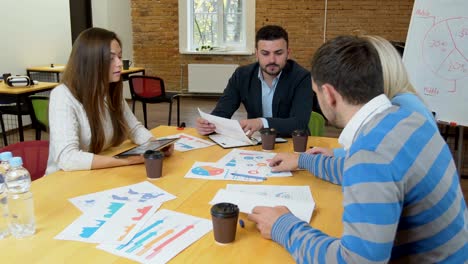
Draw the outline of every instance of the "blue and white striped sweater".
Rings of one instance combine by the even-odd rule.
[[[286,248],[299,263],[384,263],[389,262],[414,263],[462,263],[468,261],[468,238],[467,223],[468,215],[464,198],[460,188],[459,180],[450,151],[438,132],[431,123],[419,115],[396,107],[392,107],[376,117],[362,128],[349,150],[345,159],[303,154],[299,158],[299,167],[308,169],[320,178],[343,186],[344,200],[344,212],[343,216],[344,232],[341,239],[330,237],[290,214],[282,216],[273,226],[272,238]]]

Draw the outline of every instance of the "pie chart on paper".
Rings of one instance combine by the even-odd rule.
[[[205,176],[216,176],[222,174],[224,171],[224,169],[210,166],[200,166],[192,169],[191,172],[196,175]]]

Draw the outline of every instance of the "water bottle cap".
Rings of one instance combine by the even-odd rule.
[[[15,167],[23,165],[23,162],[21,157],[14,157],[10,159],[9,162],[11,167]]]
[[[11,152],[7,151],[8,152],[4,152],[0,153],[0,161],[8,161],[13,157]]]

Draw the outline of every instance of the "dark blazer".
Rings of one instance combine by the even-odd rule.
[[[308,123],[312,109],[314,97],[312,89],[310,73],[293,60],[288,60],[286,65],[283,69],[273,97],[272,108],[273,114],[273,118],[266,118],[270,127],[275,128],[280,136],[285,137],[290,137],[293,130],[300,129],[308,130]],[[262,94],[261,83],[258,77],[259,62],[252,64],[240,67],[234,72],[227,85],[212,114],[218,116],[226,118],[231,118],[242,102],[247,112],[249,119],[263,117],[262,102]]]

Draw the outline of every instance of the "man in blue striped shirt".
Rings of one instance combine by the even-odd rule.
[[[286,207],[256,207],[249,216],[250,220],[255,221],[263,237],[270,238],[284,246],[299,263],[384,263],[388,262],[411,263],[464,263],[468,261],[468,248],[467,211],[454,162],[449,149],[434,126],[420,114],[392,106],[383,92],[382,70],[378,54],[370,44],[357,37],[339,37],[324,44],[315,54],[312,63],[313,88],[317,95],[321,109],[331,123],[339,127],[344,127],[343,134],[347,150],[342,177],[324,176],[324,179],[343,185],[343,217],[344,231],[341,238],[330,237],[291,214]],[[314,160],[311,155],[279,154],[272,160],[271,165],[278,171],[313,167]]]

